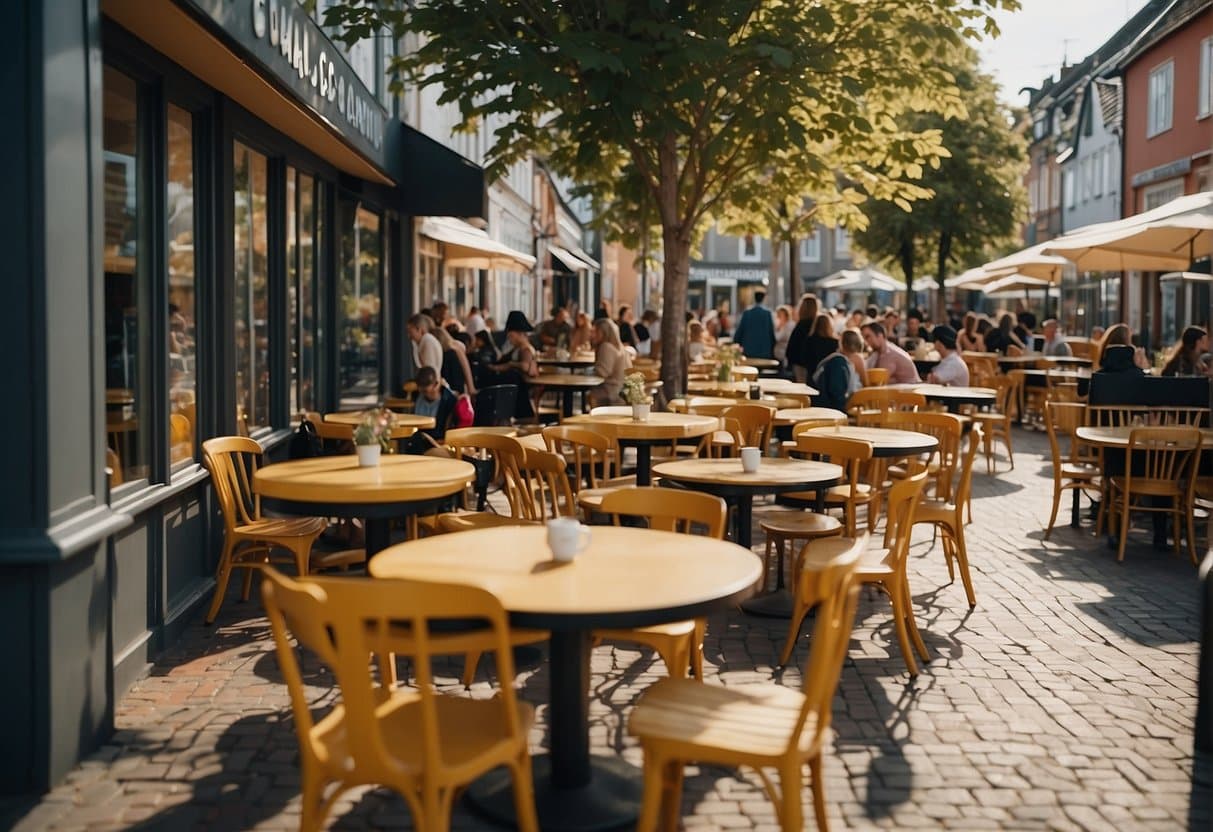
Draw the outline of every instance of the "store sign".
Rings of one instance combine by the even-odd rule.
[[[193,4],[232,36],[275,78],[295,93],[320,117],[337,128],[351,144],[384,168],[384,136],[388,118],[387,112],[364,84],[337,48],[296,0],[190,0]]]
[[[761,282],[769,279],[769,271],[764,268],[750,268],[708,267],[691,265],[689,279],[694,280],[712,281],[725,280],[757,282]]]
[[[1191,170],[1191,158],[1183,158],[1173,162],[1137,173],[1131,179],[1132,186],[1136,188],[1149,183],[1186,174]]]

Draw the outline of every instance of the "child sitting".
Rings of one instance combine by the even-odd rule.
[[[418,395],[414,408],[414,414],[421,416],[432,416],[435,420],[435,427],[417,431],[406,443],[405,452],[412,454],[423,454],[428,450],[439,445],[451,423],[457,401],[455,394],[441,382],[435,369],[426,365],[418,370],[415,380],[418,388]]]

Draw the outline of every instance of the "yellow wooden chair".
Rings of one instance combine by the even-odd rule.
[[[929,477],[934,484],[935,497],[945,500],[952,498],[956,474],[959,467],[961,439],[965,422],[962,417],[950,413],[921,411],[917,412],[894,412],[887,415],[884,427],[918,432],[935,437],[938,443],[925,462]],[[898,478],[904,477],[908,469],[904,466],[894,466],[889,469],[891,475]]]
[[[797,451],[799,437],[803,434],[818,427],[830,427],[847,424],[845,416],[832,419],[814,419],[799,421],[791,427],[791,438],[782,442],[778,450],[779,456],[786,457]]]
[[[984,429],[984,451],[987,461],[988,473],[994,473],[995,467],[993,452],[993,445],[995,438],[1001,440],[1006,448],[1010,469],[1014,470],[1014,464],[1011,435],[1012,417],[1018,404],[1019,393],[1024,377],[1021,371],[1013,371],[1014,375],[1010,374],[995,377],[990,385],[996,390],[995,410],[989,411],[977,411],[970,414],[975,423],[981,424]]]
[[[877,387],[864,387],[852,394],[847,403],[847,411],[855,420],[857,424],[879,426],[883,424],[884,416],[888,413],[896,411],[914,411],[926,408],[926,398],[921,394],[910,390],[892,389]]]
[[[1175,552],[1179,551],[1181,529],[1186,527],[1190,559],[1196,564],[1193,503],[1197,476],[1195,465],[1199,458],[1202,437],[1199,428],[1187,426],[1133,428],[1130,434],[1125,474],[1110,477],[1110,508],[1118,514],[1119,532],[1118,561],[1123,561],[1131,511],[1162,512],[1170,514],[1173,522]],[[1169,501],[1171,505],[1156,505],[1163,501]]]
[[[871,367],[867,369],[866,373],[867,377],[867,386],[872,387],[880,387],[888,384],[889,372],[886,368]]]
[[[863,481],[864,470],[869,468],[873,457],[873,446],[870,442],[822,433],[806,433],[798,438],[798,454],[837,464],[844,469],[843,481],[826,492],[824,502],[826,508],[840,508],[844,511],[845,535],[853,538],[856,533],[856,512],[859,507],[866,506],[868,513],[868,531],[874,530],[878,513],[876,509],[879,497],[878,489],[871,484]],[[785,499],[812,504],[817,494],[812,491],[792,492],[783,495]]]
[[[647,832],[658,827],[677,828],[684,767],[688,763],[752,768],[757,771],[776,809],[779,826],[786,831],[803,829],[803,769],[809,765],[813,803],[818,829],[828,830],[821,758],[828,738],[832,714],[831,706],[848,648],[857,602],[856,563],[867,538],[861,538],[842,549],[835,539],[819,542],[824,546],[834,546],[828,557],[805,559],[803,573],[815,592],[811,600],[817,607],[811,651],[803,673],[803,685],[800,691],[777,684],[712,685],[674,678],[659,681],[644,693],[629,719],[629,732],[638,738],[644,753],[644,792],[638,831]],[[767,772],[773,769],[779,781],[778,791]]]
[[[719,413],[724,429],[713,434],[710,447],[712,456],[726,456],[738,453],[741,447],[751,446],[760,448],[764,456],[767,452],[775,409],[767,405],[757,404],[737,404],[725,408]]]
[[[956,570],[958,566],[970,608],[977,606],[971,578],[964,532],[964,508],[971,492],[973,464],[982,442],[982,427],[975,424],[970,431],[969,444],[963,456],[959,481],[956,488],[954,501],[937,496],[932,499],[921,499],[917,505],[913,517],[913,523],[931,523],[940,531],[943,548],[950,578],[954,583]]]
[[[855,574],[860,582],[877,586],[889,597],[892,607],[895,631],[910,677],[918,676],[918,671],[912,650],[916,650],[924,661],[928,660],[928,653],[917,628],[907,574],[908,553],[915,510],[926,482],[925,469],[911,477],[895,482],[890,493],[884,548],[865,547]],[[811,608],[813,597],[810,587],[805,586],[805,571],[798,568],[794,596],[794,607],[780,662],[785,665],[792,655],[803,620]],[[808,544],[802,557],[807,557],[814,547],[824,545],[838,546],[838,541],[848,538],[830,538]]]
[[[1050,518],[1043,539],[1048,540],[1056,521],[1062,495],[1066,491],[1080,490],[1099,498],[1101,492],[1100,471],[1097,458],[1080,455],[1081,444],[1076,435],[1077,428],[1083,425],[1086,415],[1086,405],[1074,402],[1045,402],[1045,423],[1052,456],[1053,498]],[[1068,446],[1063,450],[1061,442],[1064,437]],[[1101,517],[1106,507],[1101,504],[1100,511]]]
[[[708,537],[724,539],[727,513],[725,502],[718,497],[700,492],[650,487],[625,487],[606,494],[602,499],[601,512],[612,515],[615,525],[619,525],[621,516],[646,518],[651,529],[691,534],[693,525],[704,526]],[[684,677],[689,666],[695,679],[702,681],[703,675],[702,647],[706,626],[705,618],[639,628],[594,630],[594,638],[630,641],[648,645],[660,655],[671,677]]]
[[[267,568],[262,593],[274,639],[279,665],[288,687],[300,750],[303,832],[319,831],[342,792],[361,785],[385,785],[402,795],[411,810],[415,829],[448,829],[451,807],[458,789],[492,769],[505,765],[511,772],[519,828],[538,830],[527,739],[535,715],[530,704],[518,701],[513,688],[514,671],[505,612],[492,593],[469,586],[363,578],[315,578],[297,582]],[[431,657],[474,646],[493,651],[499,673],[498,695],[484,699],[439,694],[434,687]],[[340,689],[340,702],[324,716],[315,720],[291,636],[332,671]],[[368,655],[389,650],[410,654],[415,660],[417,686],[405,689],[374,683]],[[454,620],[483,622],[483,626],[465,633],[434,632],[433,625]]]
[[[326,528],[326,520],[317,517],[269,518],[262,517],[259,496],[252,492],[251,485],[263,449],[256,441],[246,437],[233,436],[208,439],[203,444],[203,461],[208,470],[224,520],[224,540],[217,571],[215,593],[205,619],[207,624],[212,623],[224,598],[232,571],[237,568],[246,570],[241,598],[247,600],[253,571],[259,571],[272,562],[285,559],[277,552],[284,550],[290,554],[285,560],[293,565],[300,576],[308,573],[310,551],[315,541]]]
[[[533,521],[527,485],[521,472],[526,456],[526,449],[516,438],[488,430],[483,431],[469,430],[454,436],[449,431],[444,439],[445,446],[457,457],[474,460],[481,464],[490,459],[494,465],[493,480],[500,478],[502,491],[510,508],[508,517],[484,510],[485,494],[477,493],[477,511],[461,510],[439,514],[430,518],[418,518],[419,527],[430,533],[440,533],[503,525],[516,525]]]

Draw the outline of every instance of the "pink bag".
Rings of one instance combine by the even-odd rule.
[[[465,394],[459,396],[453,413],[454,426],[460,428],[472,426],[474,421],[474,409],[470,397]]]

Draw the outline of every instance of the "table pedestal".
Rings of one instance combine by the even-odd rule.
[[[637,454],[636,471],[636,485],[640,487],[646,487],[651,485],[651,446],[646,442],[642,441],[635,444]]]
[[[586,630],[552,630],[551,638],[549,722],[551,753],[533,758],[533,775],[537,808],[541,829],[557,832],[598,832],[636,824],[642,797],[642,772],[618,758],[592,757],[589,752],[589,699],[591,636]],[[507,769],[497,769],[473,783],[467,790],[468,801],[475,810],[491,819],[507,825],[516,825],[511,777]]]

